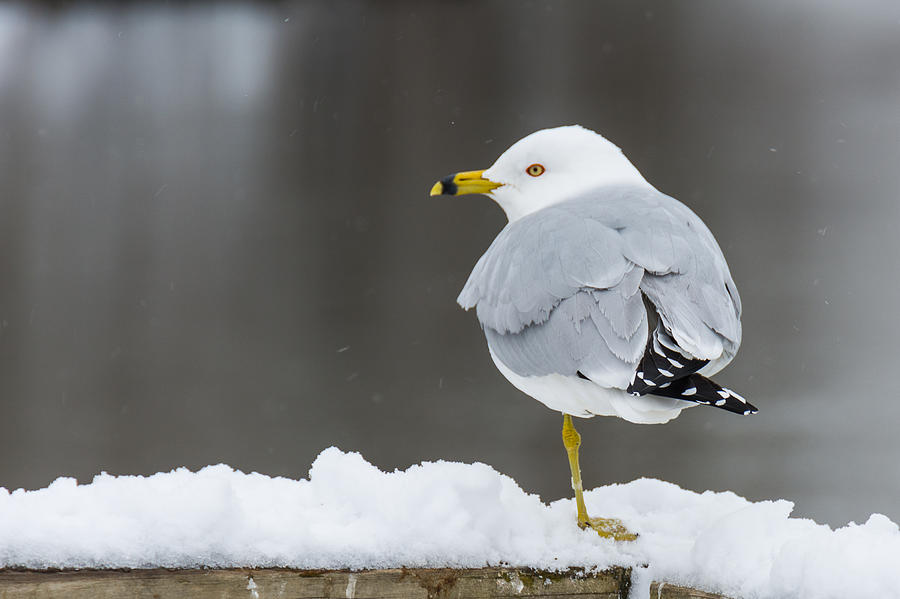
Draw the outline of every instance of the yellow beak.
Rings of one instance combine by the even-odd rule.
[[[484,170],[455,173],[448,176],[435,183],[430,192],[430,196],[443,195],[457,195],[483,193],[487,193],[503,185],[492,181],[483,177]]]

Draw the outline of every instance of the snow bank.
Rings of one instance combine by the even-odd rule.
[[[661,481],[646,479],[594,489],[585,494],[590,514],[621,517],[640,537],[636,543],[611,543],[576,527],[572,499],[546,504],[485,464],[427,463],[391,473],[381,472],[358,455],[333,448],[323,451],[311,467],[308,481],[241,473],[221,464],[193,473],[185,469],[143,477],[98,475],[91,484],[77,485],[74,479],[60,478],[44,490],[8,492],[0,487],[0,565],[39,568],[82,567],[179,567],[278,566],[314,569],[509,565],[545,568],[635,566],[635,596],[645,596],[651,578],[748,597],[887,597],[900,593],[900,531],[886,516],[874,515],[863,525],[852,524],[834,531],[813,521],[788,518],[793,505],[786,501],[752,503],[729,492],[698,494]]]

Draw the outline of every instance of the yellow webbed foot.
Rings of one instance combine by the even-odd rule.
[[[590,528],[596,531],[602,537],[612,539],[616,541],[635,541],[639,536],[635,533],[631,533],[619,519],[611,518],[588,518],[578,523],[582,529]]]

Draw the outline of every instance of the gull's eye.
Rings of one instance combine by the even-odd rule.
[[[535,163],[527,167],[526,171],[530,176],[535,177],[542,175],[546,170],[544,166],[538,163]]]

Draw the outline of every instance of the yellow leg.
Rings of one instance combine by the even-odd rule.
[[[574,427],[571,415],[565,413],[562,432],[563,442],[567,452],[571,471],[573,489],[575,493],[578,525],[583,529],[589,527],[596,531],[599,535],[605,538],[611,538],[618,541],[634,541],[638,535],[629,532],[621,521],[617,519],[590,518],[587,514],[583,496],[583,487],[581,478],[578,453],[581,442],[581,436]]]

